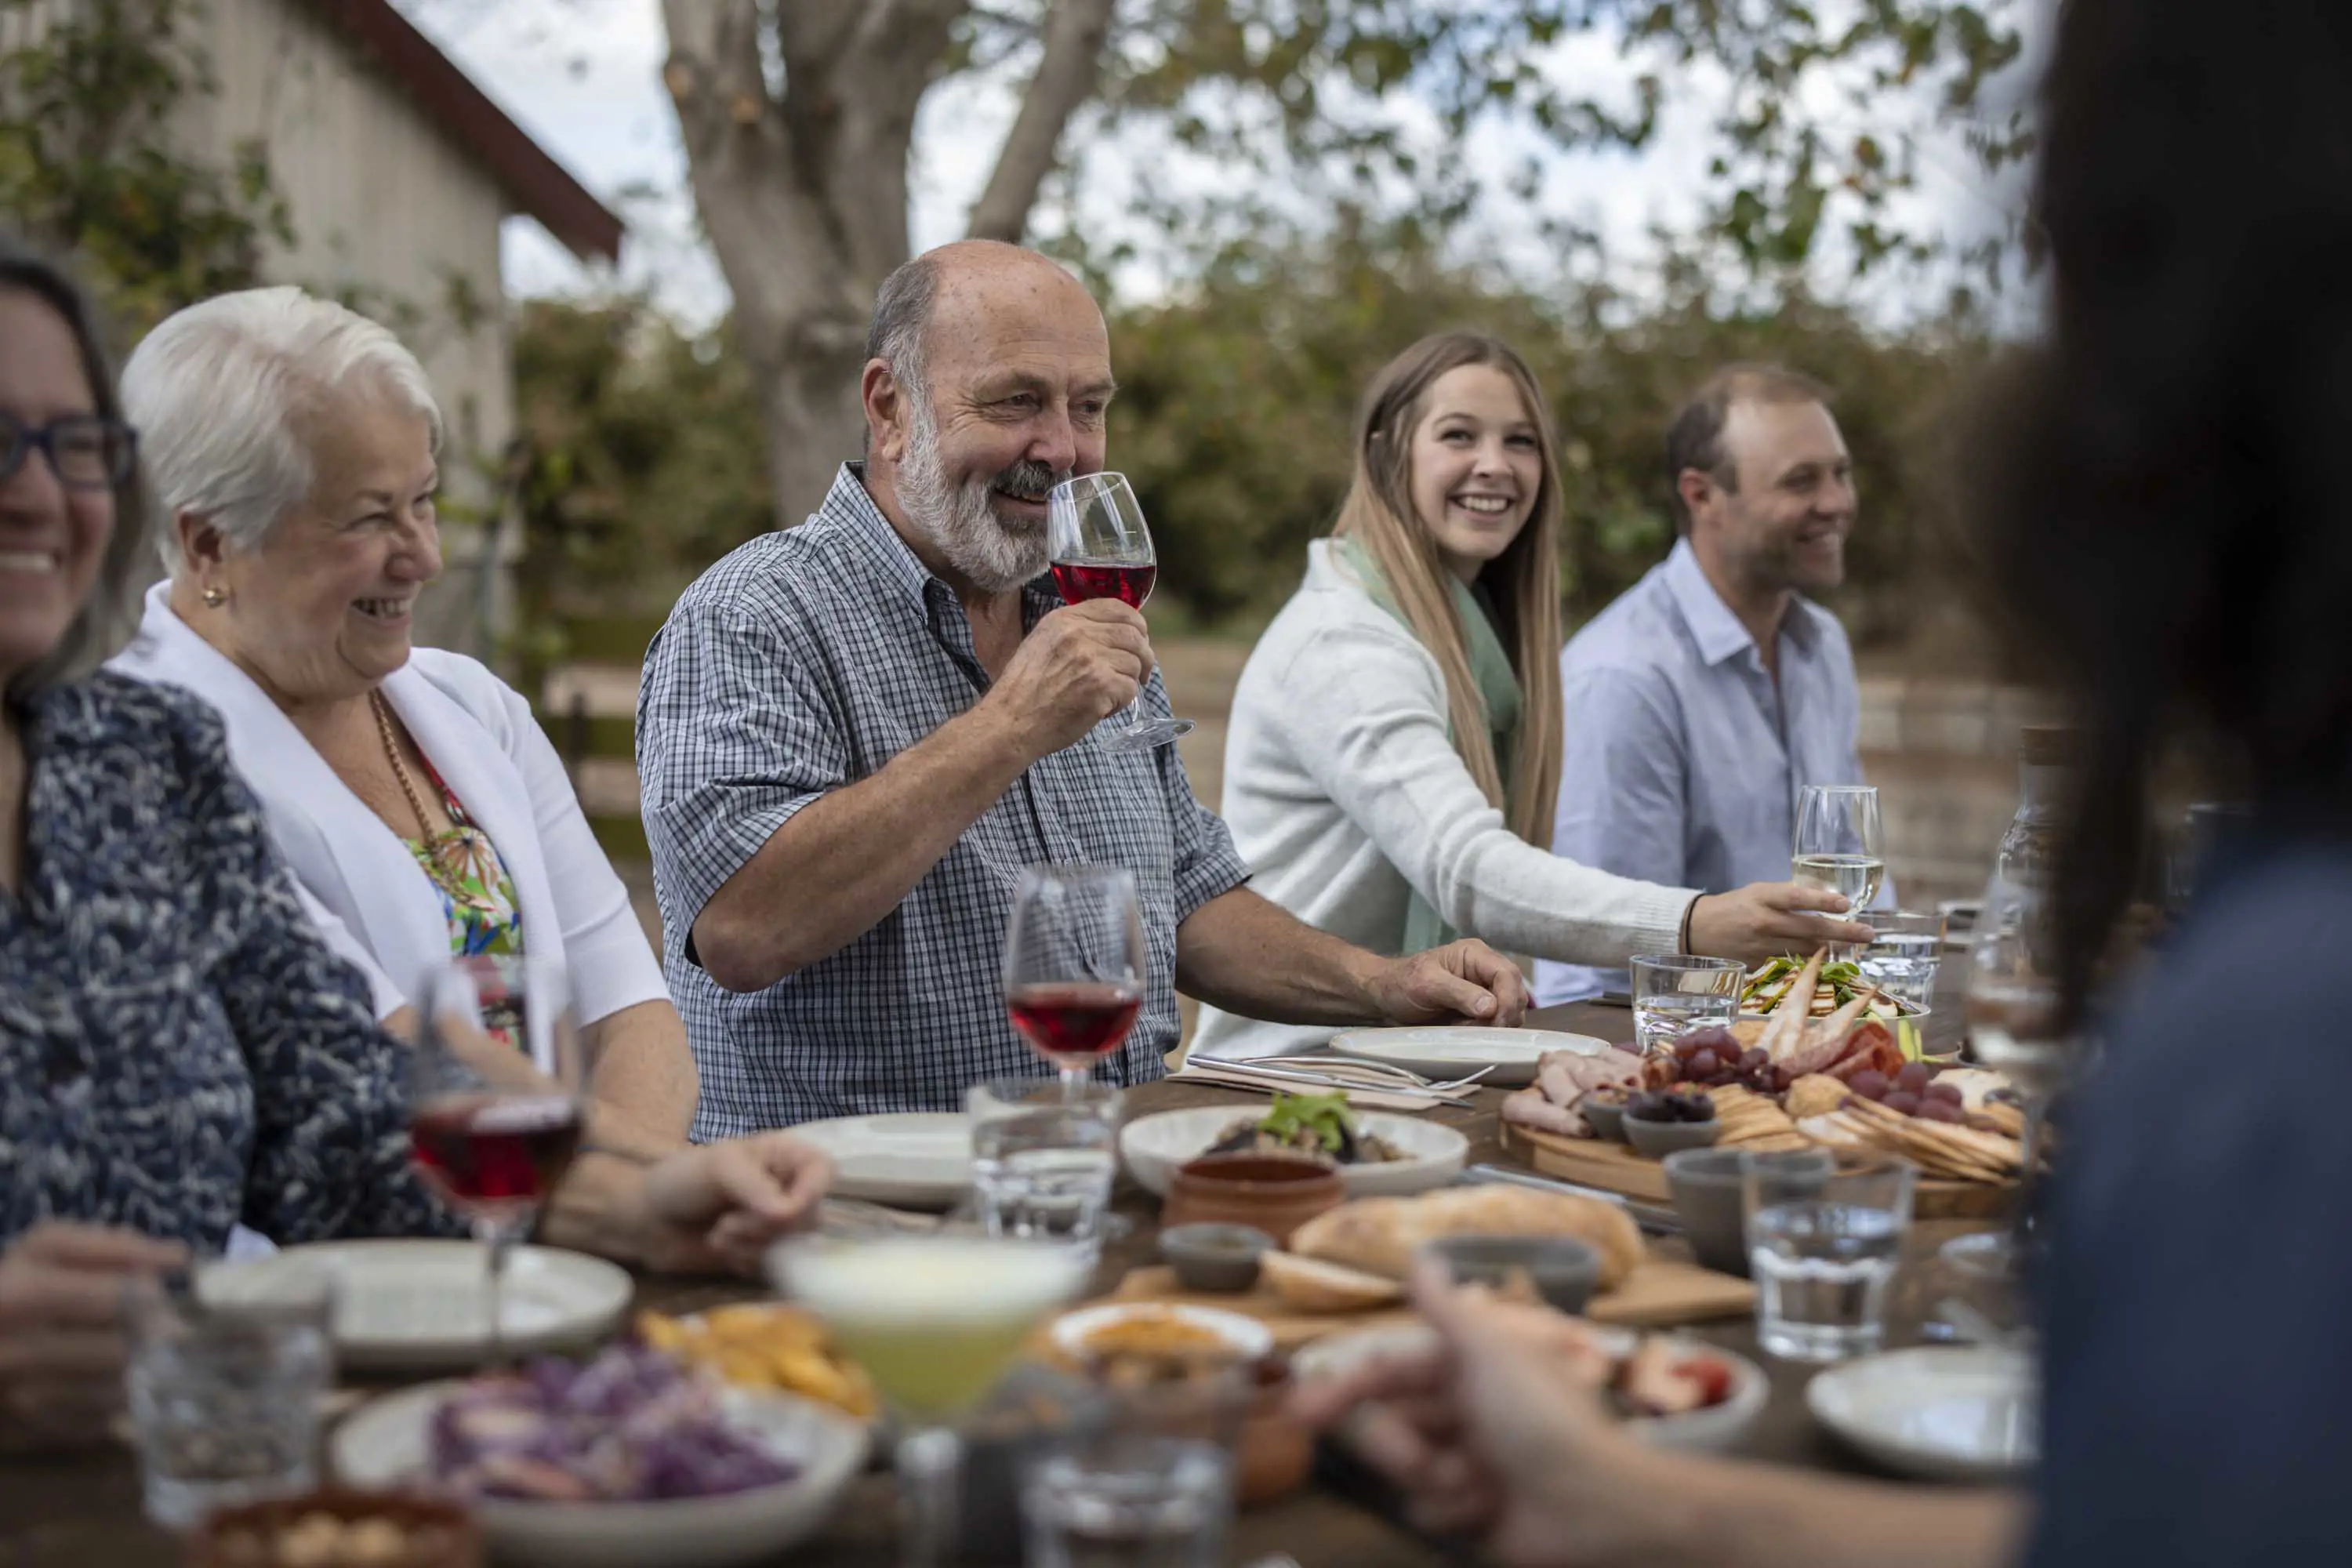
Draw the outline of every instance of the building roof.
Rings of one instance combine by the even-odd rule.
[[[314,10],[341,27],[384,74],[413,98],[428,117],[488,171],[518,209],[536,219],[577,257],[616,260],[624,228],[622,221],[583,186],[469,79],[459,68],[386,0],[308,0]]]

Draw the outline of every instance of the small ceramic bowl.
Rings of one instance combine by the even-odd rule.
[[[1177,1168],[1171,1178],[1160,1221],[1168,1228],[1201,1223],[1238,1224],[1259,1229],[1280,1246],[1306,1221],[1342,1203],[1345,1190],[1336,1169],[1311,1159],[1243,1153],[1199,1157]]]
[[[1623,1142],[1625,1136],[1622,1126],[1626,1101],[1621,1097],[1589,1092],[1577,1104],[1578,1111],[1601,1140]]]
[[[1180,1284],[1186,1289],[1207,1292],[1241,1292],[1251,1289],[1259,1275],[1259,1255],[1276,1247],[1273,1237],[1251,1226],[1211,1223],[1180,1226],[1161,1233],[1159,1241],[1161,1257],[1171,1265]]]
[[[1563,1237],[1463,1236],[1441,1238],[1425,1244],[1421,1250],[1439,1259],[1455,1282],[1503,1287],[1516,1275],[1524,1275],[1546,1304],[1567,1313],[1580,1313],[1599,1284],[1601,1262],[1596,1250],[1582,1241]]]
[[[299,1560],[338,1563],[362,1560],[389,1568],[479,1568],[484,1561],[482,1536],[472,1516],[453,1503],[413,1494],[328,1489],[294,1497],[251,1503],[215,1511],[199,1528],[190,1542],[188,1562],[195,1568],[268,1568],[292,1560],[284,1550],[289,1542],[301,1542],[293,1549],[318,1553]]]
[[[1720,1133],[1719,1122],[1713,1119],[1699,1122],[1649,1121],[1628,1114],[1622,1119],[1625,1137],[1636,1152],[1652,1160],[1662,1160],[1668,1154],[1688,1149],[1713,1146]]]
[[[1672,1200],[1699,1265],[1712,1270],[1748,1279],[1751,1268],[1744,1229],[1746,1174],[1754,1163],[1764,1162],[1762,1168],[1786,1176],[1815,1168],[1825,1182],[1833,1170],[1833,1160],[1827,1149],[1758,1153],[1735,1148],[1698,1148],[1672,1152],[1662,1160]]]

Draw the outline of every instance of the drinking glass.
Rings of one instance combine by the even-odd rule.
[[[567,1171],[583,1134],[585,1071],[565,975],[560,964],[545,959],[479,955],[456,959],[426,974],[416,995],[416,1037],[408,1058],[411,1155],[425,1181],[454,1209],[468,1217],[485,1249],[487,1336],[492,1361],[503,1357],[502,1282],[509,1253]]]
[[[1211,1441],[1138,1436],[1048,1456],[1030,1468],[1022,1491],[1026,1561],[1034,1568],[1214,1568],[1224,1561],[1224,1541],[1234,1507],[1231,1450]]]
[[[1791,877],[1798,883],[1837,892],[1848,899],[1848,918],[1860,919],[1878,895],[1885,868],[1878,792],[1874,785],[1804,785],[1799,798],[1792,847]]]
[[[1004,939],[1003,982],[1011,1024],[1037,1054],[1057,1068],[1066,1089],[1075,1095],[1087,1082],[1092,1065],[1119,1048],[1140,1010],[1150,956],[1133,874],[1121,867],[1041,866],[1023,869]]]
[[[2047,941],[2048,910],[2039,889],[2018,891],[1999,912],[1990,908],[1975,942],[1965,1002],[1969,1045],[1977,1062],[2001,1072],[2014,1087],[2022,1108],[2021,1171],[2014,1238],[2021,1250],[2030,1242],[2043,1132],[2050,1106],[2071,1082],[2084,1055],[2082,1039],[2061,1026],[2061,996]]]
[[[1083,1083],[1074,1089],[1051,1080],[1027,1079],[990,1080],[967,1090],[966,1103],[972,1123],[975,1201],[987,1235],[1055,1243],[1075,1247],[1094,1262],[1108,1234],[1108,1205],[1117,1167],[1115,1146],[1122,1094],[1108,1086]]]
[[[1109,596],[1140,611],[1156,580],[1156,552],[1139,504],[1123,474],[1099,473],[1070,479],[1053,488],[1048,496],[1049,544],[1053,575],[1066,605]],[[1145,720],[1141,715],[1141,692],[1116,717],[1125,721],[1103,744],[1114,751],[1148,751],[1190,732],[1195,726],[1186,719]]]
[[[1765,1351],[1785,1359],[1822,1363],[1875,1352],[1884,1342],[1888,1293],[1912,1214],[1915,1167],[1891,1156],[1846,1157],[1827,1177],[1816,1170],[1752,1164],[1744,1172],[1748,1236],[1752,1276],[1758,1287],[1758,1337]]]
[[[1868,917],[1874,939],[1863,946],[1856,961],[1864,975],[1894,999],[1921,1009],[1930,1008],[1946,933],[1946,919],[1941,913],[1881,912]]]
[[[930,1568],[951,1557],[958,1526],[961,1444],[954,1427],[1011,1366],[1040,1320],[1080,1293],[1092,1270],[1086,1257],[1067,1246],[936,1231],[930,1234],[793,1237],[769,1255],[778,1287],[822,1319],[866,1369],[901,1422],[895,1455],[902,1504],[901,1561],[909,1568]]]
[[[320,1398],[332,1384],[335,1279],[329,1270],[289,1264],[273,1268],[266,1296],[232,1301],[208,1298],[185,1271],[131,1286],[124,1297],[130,1348],[126,1394],[142,1468],[145,1512],[153,1522],[171,1530],[189,1528],[215,1509],[310,1490],[316,1486]]]
[[[1664,1048],[1685,1030],[1706,1026],[1729,1026],[1736,1018],[1746,971],[1738,961],[1694,955],[1658,955],[1632,957],[1629,971],[1637,1043],[1644,1053]]]

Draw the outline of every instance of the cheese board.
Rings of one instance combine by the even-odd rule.
[[[1501,1139],[1506,1151],[1540,1173],[1651,1203],[1671,1203],[1671,1194],[1664,1165],[1613,1140],[1569,1137],[1504,1121]],[[1923,1219],[1992,1219],[2008,1215],[2016,1202],[2016,1187],[2011,1184],[1923,1178],[1914,1187],[1914,1215]]]

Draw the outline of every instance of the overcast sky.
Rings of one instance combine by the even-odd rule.
[[[725,309],[726,287],[696,231],[677,125],[658,77],[666,48],[657,0],[402,0],[405,8],[499,103],[584,184],[629,219],[630,236],[620,282],[650,282],[659,300],[688,322],[706,322]],[[1622,257],[1638,258],[1653,222],[1685,227],[1696,208],[1691,194],[1711,151],[1706,111],[1710,84],[1703,75],[1675,84],[1662,135],[1641,154],[1544,155],[1544,206],[1600,229]],[[1013,110],[1006,86],[955,80],[927,96],[917,126],[912,232],[918,250],[958,237]],[[1955,143],[1927,150],[1916,206],[1949,227],[1997,224],[2019,201],[2014,188],[1994,187]],[[612,283],[583,268],[533,222],[517,219],[509,224],[504,250],[509,290],[521,295],[589,292]],[[1120,232],[1127,183],[1139,166],[1167,178],[1168,153],[1136,133],[1095,159],[1080,211],[1089,226]],[[1547,64],[1561,79],[1625,81],[1631,74],[1606,37],[1571,37]],[[1532,222],[1505,202],[1489,207],[1487,241],[1497,254],[1539,270],[1543,263]],[[1475,167],[1496,175],[1536,148],[1531,134],[1482,132],[1469,153]],[[1120,279],[1128,292],[1150,293],[1169,281],[1147,261]]]

